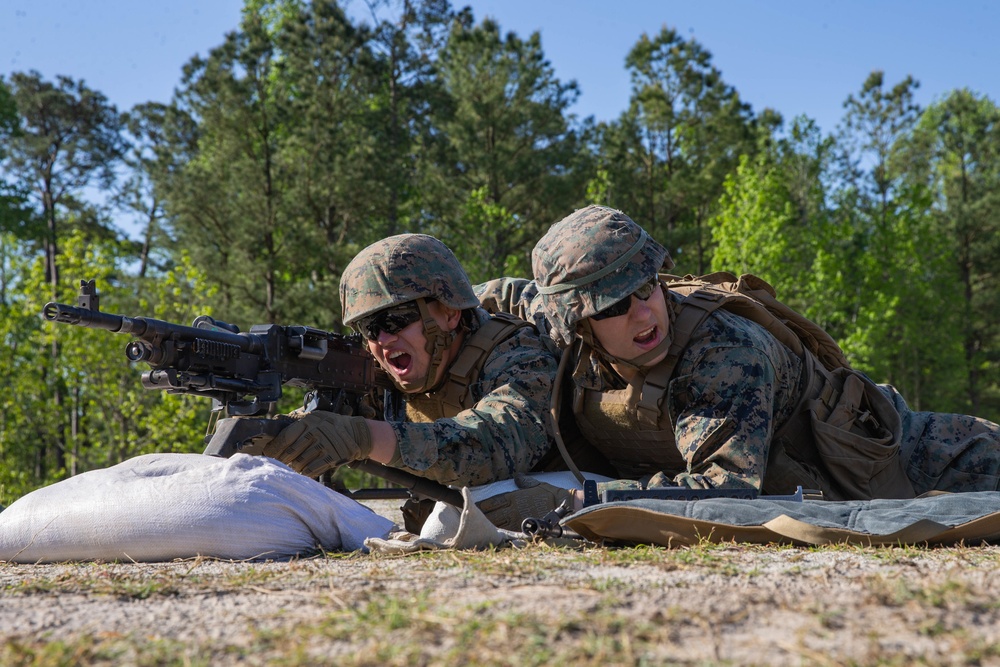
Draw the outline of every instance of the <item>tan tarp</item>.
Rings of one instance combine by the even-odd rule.
[[[563,525],[590,540],[629,544],[652,544],[664,546],[684,546],[704,541],[800,545],[851,544],[868,546],[885,545],[946,545],[1000,542],[1000,493],[948,494],[910,500],[829,502],[811,501],[800,503],[738,500],[732,499],[693,502],[640,500],[615,503],[589,508],[564,520]]]

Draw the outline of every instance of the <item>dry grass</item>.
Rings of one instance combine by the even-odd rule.
[[[839,547],[816,549],[705,544],[687,548],[557,549],[535,544],[520,550],[423,553],[404,557],[344,554],[280,563],[228,563],[200,560],[163,564],[0,565],[0,664],[7,665],[317,665],[640,665],[644,664],[875,665],[1000,665],[1000,584],[995,583],[1000,551],[994,547],[945,549]]]

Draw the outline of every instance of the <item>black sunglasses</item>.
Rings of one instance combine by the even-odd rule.
[[[655,277],[638,288],[630,295],[597,313],[591,316],[594,320],[602,320],[627,314],[631,306],[631,299],[633,296],[640,300],[645,301],[653,294],[659,283],[657,279]]]
[[[365,318],[360,319],[357,323],[357,328],[368,341],[376,341],[382,331],[393,336],[411,324],[420,320],[421,316],[417,303],[411,302],[396,307],[385,309]]]

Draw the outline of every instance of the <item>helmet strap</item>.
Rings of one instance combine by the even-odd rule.
[[[426,340],[425,351],[431,356],[427,372],[419,386],[413,389],[413,393],[426,393],[435,390],[440,383],[435,381],[437,371],[442,362],[445,350],[451,346],[458,334],[458,327],[450,331],[444,331],[438,326],[437,322],[431,314],[425,298],[418,298],[416,302],[422,319],[423,331]]]

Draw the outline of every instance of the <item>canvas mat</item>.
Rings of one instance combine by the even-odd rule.
[[[619,545],[651,544],[674,548],[707,541],[808,546],[847,544],[867,546],[903,545],[940,546],[1000,543],[1000,492],[941,494],[915,499],[830,502],[711,499],[696,501],[634,500],[609,503],[587,508],[563,520],[562,526],[591,542]],[[374,551],[398,554],[437,549],[477,549],[524,545],[528,536],[495,528],[473,503],[484,496],[475,489],[463,489],[467,507],[461,511],[439,503],[435,511],[437,519],[428,523],[421,535],[398,533],[387,539],[366,539],[366,545]],[[565,537],[547,542],[568,543]]]
[[[708,499],[690,502],[643,499],[611,503],[587,508],[565,519],[563,525],[589,540],[631,544],[652,544],[664,546],[692,545],[702,541],[805,545],[850,544],[869,546],[888,545],[973,545],[1000,541],[1000,491],[969,493],[940,494],[914,499],[829,502],[825,501],[783,501],[723,499]]]

